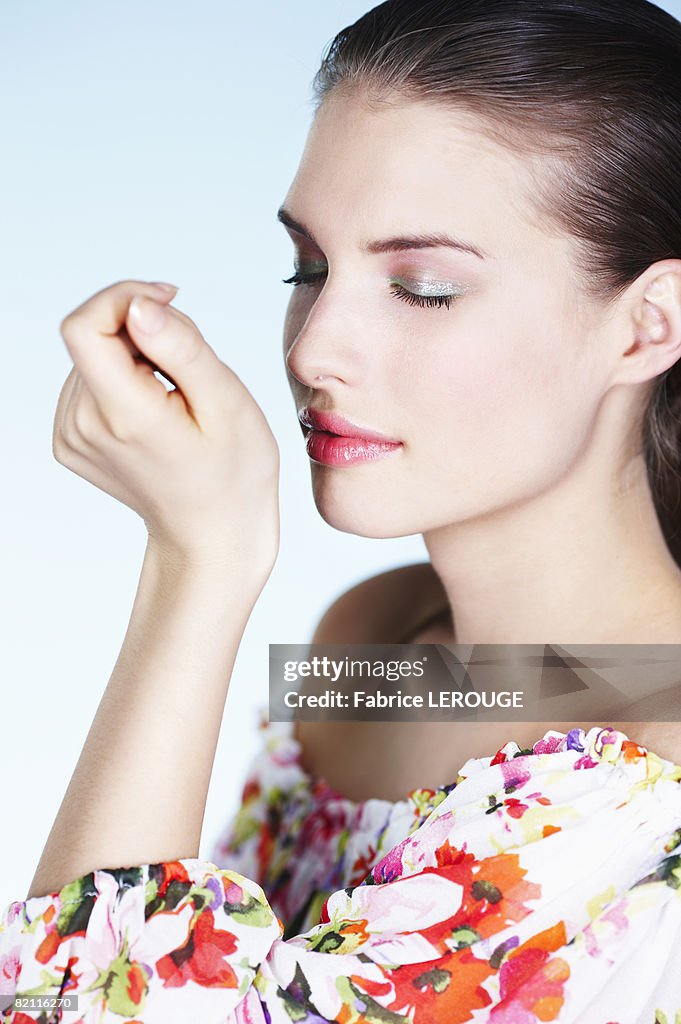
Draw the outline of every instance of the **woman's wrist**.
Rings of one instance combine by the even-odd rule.
[[[245,541],[240,543],[232,538],[217,536],[200,535],[200,539],[186,539],[149,530],[148,534],[145,561],[151,561],[171,577],[194,576],[208,581],[215,580],[229,582],[230,592],[237,583],[256,598],[266,583],[275,564],[278,551],[278,539],[275,543],[268,539],[261,544]]]

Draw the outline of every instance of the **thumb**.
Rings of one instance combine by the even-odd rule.
[[[146,358],[180,390],[199,422],[205,421],[224,395],[224,371],[228,369],[205,340],[192,320],[171,306],[139,294],[131,299],[126,320],[126,327],[134,343]]]

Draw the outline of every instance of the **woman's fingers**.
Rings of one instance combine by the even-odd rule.
[[[173,307],[159,303],[149,296],[135,295],[130,304],[126,321],[128,331],[133,341],[152,364],[162,372],[181,392],[193,417],[200,426],[210,423],[216,412],[225,402],[225,382],[228,376],[236,379],[236,374],[222,362],[203,337],[190,317]]]
[[[74,393],[77,389],[79,380],[80,380],[77,369],[74,365],[67,377],[62,387],[58,400],[53,423],[52,444],[52,451],[54,456],[58,459],[58,455],[60,448],[63,435],[63,426],[67,419],[69,406],[72,402],[74,397]]]
[[[60,434],[64,443],[70,450],[80,452],[87,456],[106,431],[98,406],[82,378],[78,375],[73,387],[60,424]]]
[[[107,288],[82,304],[62,322],[62,334],[75,363],[60,396],[56,414],[53,449],[56,460],[134,509],[144,520],[150,535],[170,550],[203,560],[215,546],[230,561],[249,558],[248,572],[270,571],[279,547],[278,498],[279,449],[263,411],[235,372],[221,361],[189,317],[169,305],[170,294],[144,282],[124,281]],[[163,374],[176,387],[169,391],[154,373]]]
[[[100,291],[70,313],[60,324],[61,333],[75,366],[108,418],[119,424],[125,423],[132,407],[147,408],[157,391],[159,400],[165,395],[165,387],[151,375],[140,373],[127,344],[119,334],[125,322],[130,302],[135,293],[152,296],[163,304],[170,301],[172,294],[156,285],[135,281],[122,281]]]
[[[217,356],[189,317],[168,305],[172,295],[155,285],[136,281],[122,281],[97,293],[66,317],[61,325],[62,335],[79,372],[100,407],[103,416],[117,436],[127,436],[149,416],[160,414],[160,405],[167,402],[166,388],[153,375],[157,368],[182,394],[188,410],[199,425],[212,420],[217,407],[222,414],[225,403],[225,379],[236,376]]]
[[[85,324],[90,328],[95,327],[101,334],[115,335],[124,322],[130,301],[135,294],[148,295],[160,302],[169,302],[174,298],[176,291],[170,291],[154,283],[132,280],[123,280],[100,290],[71,312],[62,323]]]

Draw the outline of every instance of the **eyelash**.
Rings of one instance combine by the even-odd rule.
[[[413,305],[424,307],[442,307],[450,309],[454,296],[450,295],[423,296],[410,292],[398,283],[391,282],[390,287],[394,296]],[[290,278],[284,279],[283,283],[296,286],[316,283],[326,277],[326,272],[318,272],[307,275],[296,273]]]

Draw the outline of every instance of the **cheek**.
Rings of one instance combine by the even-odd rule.
[[[448,341],[431,358],[427,387],[420,386],[420,415],[415,436],[427,439],[435,457],[446,447],[448,470],[477,489],[486,477],[511,487],[511,480],[544,483],[567,467],[586,440],[591,429],[596,403],[586,359],[578,357],[578,340],[568,325],[550,330],[545,317],[534,313],[520,318],[516,315],[487,319],[485,323],[458,325]]]

